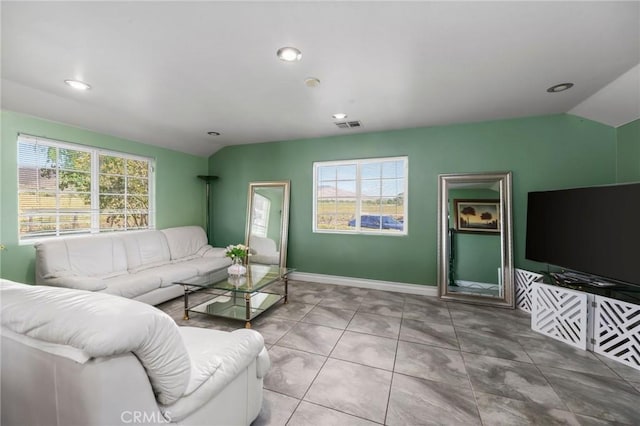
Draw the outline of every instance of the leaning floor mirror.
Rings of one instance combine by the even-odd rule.
[[[438,207],[438,278],[439,298],[448,300],[510,308],[514,308],[515,301],[514,294],[513,267],[511,182],[511,171],[491,173],[445,174],[439,176]]]
[[[254,264],[277,265],[282,268],[286,267],[288,228],[290,181],[273,181],[271,182],[253,182],[249,184],[245,245],[249,246],[251,255],[248,260]]]

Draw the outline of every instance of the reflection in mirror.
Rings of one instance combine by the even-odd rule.
[[[511,223],[511,172],[504,173],[459,174],[441,175],[439,179],[439,261],[438,278],[440,298],[507,307],[514,307]]]
[[[458,185],[451,185],[449,192],[449,270],[448,291],[489,296],[502,296],[502,289],[500,276],[501,266],[501,248],[500,231],[498,227],[500,205],[497,184],[490,188],[469,188],[463,183]]]
[[[277,182],[256,182],[250,183],[248,200],[246,234],[245,240],[251,251],[250,262],[285,267],[286,261],[288,226],[289,194],[289,181],[279,181]]]

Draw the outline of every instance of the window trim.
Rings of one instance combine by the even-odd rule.
[[[79,237],[93,235],[106,234],[116,232],[137,232],[147,230],[154,230],[156,225],[155,191],[156,169],[156,162],[155,158],[76,143],[45,137],[22,133],[18,133],[16,141],[17,151],[16,155],[17,191],[16,199],[17,213],[17,231],[18,245],[32,245],[40,241]],[[20,191],[20,146],[21,142],[30,142],[41,145],[84,152],[88,152],[91,156],[90,177],[91,181],[90,208],[90,228],[88,232],[62,234],[56,229],[56,235],[44,235],[25,239],[20,232]],[[148,227],[126,230],[100,229],[99,185],[100,171],[100,155],[110,156],[124,159],[148,162],[149,167],[148,188],[149,205],[148,212]],[[55,214],[60,214],[58,206]]]
[[[313,162],[313,166],[312,231],[313,233],[326,234],[369,235],[401,237],[408,235],[408,202],[409,180],[408,170],[409,166],[409,156],[394,156],[392,157],[380,157],[342,160],[320,161]],[[361,186],[362,182],[361,171],[362,164],[379,163],[389,161],[398,161],[403,160],[404,182],[404,190],[403,217],[405,218],[402,232],[389,232],[372,230],[362,231],[360,227],[360,219],[362,215],[361,208]],[[356,163],[356,211],[355,213],[356,225],[354,230],[322,229],[318,229],[317,224],[317,207],[318,171],[320,167],[347,165],[351,165]]]

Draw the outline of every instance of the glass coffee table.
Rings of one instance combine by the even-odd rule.
[[[233,319],[244,320],[246,328],[251,328],[251,320],[258,316],[281,300],[286,304],[288,300],[288,275],[295,270],[272,265],[249,264],[246,275],[240,276],[229,276],[226,270],[218,271],[202,276],[176,282],[184,287],[184,319],[189,320],[189,312],[194,312]],[[193,306],[189,306],[189,295],[196,292],[209,294],[213,297]],[[267,287],[280,281],[284,283],[284,293],[270,291]]]

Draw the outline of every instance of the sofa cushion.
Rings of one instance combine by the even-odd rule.
[[[38,242],[34,244],[36,252],[36,279],[38,283],[46,279],[57,278],[64,276],[73,275],[69,261],[65,240],[47,240],[49,241]]]
[[[240,329],[229,332],[192,327],[180,327],[179,329],[191,360],[191,374],[187,388],[183,395],[188,395],[196,391],[216,374],[216,381],[221,388],[235,377],[237,373],[247,367],[258,355],[264,347],[264,341],[262,335],[254,330],[246,329]],[[209,388],[215,395],[214,389]]]
[[[198,274],[197,268],[194,267],[188,264],[173,264],[153,269],[155,273],[160,275],[162,280],[161,287],[166,287],[175,284],[176,282],[185,280],[197,276]]]
[[[232,263],[230,258],[226,257],[221,258],[217,257],[205,257],[201,258],[198,258],[186,261],[187,262],[178,263],[175,265],[185,265],[196,269],[198,275],[204,275],[228,266]]]
[[[147,304],[107,294],[44,286],[34,286],[0,280],[1,321],[2,327],[37,340],[63,345],[68,345],[81,350],[91,357],[105,357],[133,352],[141,362],[148,376],[158,402],[162,404],[172,404],[182,396],[190,379],[190,360],[178,328],[172,318],[161,311]]]
[[[195,411],[214,397],[253,362],[260,356],[265,357],[263,336],[254,330],[242,329],[236,330],[230,333],[216,330],[191,327],[180,327],[179,329],[191,360],[191,374],[188,385],[183,396],[174,404],[170,406],[161,406],[162,411],[170,414],[172,421],[179,421]]]
[[[161,231],[146,231],[134,232],[121,235],[122,240],[126,251],[126,256],[129,272],[135,272],[150,267],[170,262],[170,256],[169,247],[165,236]]]
[[[158,277],[161,281],[160,287],[166,287],[174,284],[179,281],[185,280],[199,275],[197,269],[187,264],[169,264],[157,267],[144,271],[140,272],[140,274],[150,274]]]
[[[207,237],[202,227],[196,226],[183,226],[181,227],[170,228],[159,231],[166,236],[171,255],[171,260],[177,260],[197,254],[200,249],[208,245]]]
[[[36,244],[37,268],[37,276],[38,280],[68,276],[70,272],[79,276],[101,276],[124,273],[127,269],[127,262],[122,241],[118,237],[106,236],[84,236],[76,238],[67,238],[60,240],[53,240],[42,242]]]
[[[173,263],[178,263],[196,259],[200,259],[204,257],[217,258],[222,258],[226,257],[226,249],[217,247],[215,248],[209,245],[206,245],[202,247],[194,254],[170,261]]]
[[[212,247],[201,255],[204,257],[219,257],[223,258],[226,257],[226,248],[220,247]]]
[[[129,298],[133,298],[149,292],[160,287],[162,282],[161,278],[154,274],[129,274],[102,280],[105,286],[102,292],[105,293]]]
[[[107,287],[106,281],[100,278],[85,276],[79,276],[69,273],[71,274],[64,274],[47,280],[46,284],[51,286],[71,288],[74,289],[90,291],[98,291],[106,289]]]
[[[118,237],[104,236],[90,236],[92,237],[73,238],[65,239],[69,262],[72,271],[79,275],[96,276],[106,276],[118,274],[126,272],[127,268],[127,262],[122,241]]]

